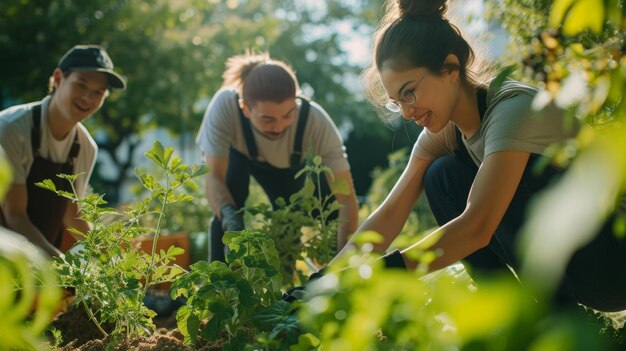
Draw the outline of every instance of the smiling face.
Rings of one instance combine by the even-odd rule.
[[[287,99],[279,103],[271,101],[256,101],[251,107],[244,103],[241,106],[245,116],[249,119],[253,127],[268,139],[273,140],[277,140],[283,137],[287,128],[295,122],[297,110],[296,99]]]
[[[440,74],[436,74],[423,67],[415,68],[399,71],[384,64],[379,72],[382,83],[389,99],[397,104],[404,119],[414,121],[431,132],[436,133],[442,130],[450,120],[454,120],[453,113],[457,105],[461,90],[459,82],[457,69],[445,69]]]
[[[102,105],[108,93],[109,84],[106,74],[99,72],[73,71],[64,77],[60,69],[56,69],[53,74],[55,88],[53,96],[53,102],[63,118],[69,122],[74,123],[80,122],[97,111]]]

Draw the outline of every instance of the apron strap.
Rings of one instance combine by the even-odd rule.
[[[248,151],[250,160],[256,160],[258,156],[258,152],[254,138],[252,130],[249,119],[245,117],[241,108],[239,105],[239,96],[235,94],[236,105],[238,109],[240,119],[242,126],[244,137]]]
[[[301,101],[301,105],[299,117],[294,144],[294,149],[291,156],[290,160],[290,164],[292,168],[297,168],[301,165],[301,161],[303,146],[303,138],[304,132],[308,118],[310,107],[310,103],[306,97],[300,96],[299,97]]]
[[[40,136],[41,114],[41,104],[36,104],[33,108],[32,119],[33,117],[33,126],[31,130],[31,143],[33,155],[35,155],[38,153],[40,144]]]
[[[456,156],[466,163],[476,166],[468,151],[463,141],[463,137],[461,132],[458,127],[455,126],[455,131],[457,144],[457,148],[454,152]],[[482,121],[485,113],[487,109],[486,96],[487,98],[487,91],[483,89],[479,89],[477,92],[477,98],[480,120]]]
[[[290,160],[290,166],[293,168],[297,168],[301,163],[301,159],[303,147],[303,138],[304,132],[308,118],[310,108],[310,104],[307,98],[300,96],[297,97],[302,101],[301,105],[294,143],[294,148]],[[235,97],[239,113],[239,117],[242,125],[244,136],[250,159],[256,160],[258,156],[258,149],[253,134],[249,119],[245,117],[242,110],[239,106],[239,97],[237,94]]]

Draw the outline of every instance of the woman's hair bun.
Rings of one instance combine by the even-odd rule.
[[[409,16],[438,16],[443,17],[445,14],[447,9],[446,0],[396,0],[398,8],[402,17]]]

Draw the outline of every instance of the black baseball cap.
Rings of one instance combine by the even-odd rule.
[[[72,70],[102,72],[106,74],[108,79],[110,88],[115,89],[125,89],[126,85],[125,79],[113,70],[114,66],[112,61],[104,49],[97,45],[76,45],[69,50],[60,60],[57,67],[63,71]]]

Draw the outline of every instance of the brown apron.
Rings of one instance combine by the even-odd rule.
[[[35,183],[48,179],[52,180],[58,190],[72,191],[70,184],[67,180],[59,178],[56,174],[74,174],[73,165],[80,149],[80,145],[76,134],[66,162],[60,163],[53,162],[42,157],[39,152],[41,131],[41,105],[39,104],[33,107],[33,126],[31,132],[31,141],[34,160],[27,178],[27,213],[31,221],[54,247],[60,248],[63,228],[63,216],[70,200],[59,196],[51,191],[37,187]]]

